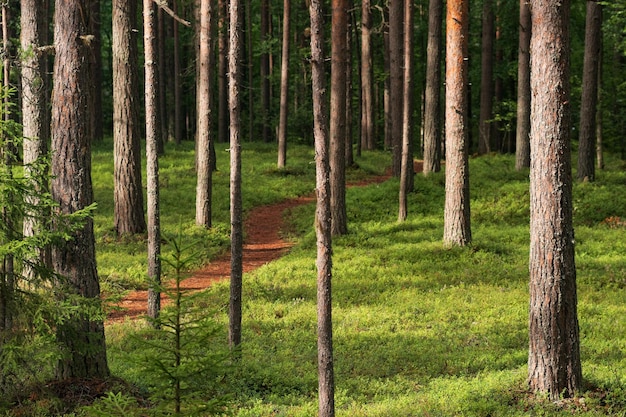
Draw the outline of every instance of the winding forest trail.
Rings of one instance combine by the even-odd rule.
[[[279,258],[286,253],[293,243],[283,240],[280,235],[285,226],[284,213],[295,207],[313,202],[315,199],[314,195],[310,195],[287,200],[274,204],[253,208],[244,223],[246,238],[243,248],[243,273],[249,272]],[[226,251],[204,267],[192,273],[181,283],[184,290],[204,290],[216,282],[228,279],[230,275],[230,252]],[[119,322],[144,316],[146,312],[147,302],[147,290],[135,290],[126,295],[107,316],[107,323]],[[390,173],[383,175],[371,177],[359,182],[349,184],[349,187],[362,186],[384,182],[390,178]],[[415,161],[414,165],[415,173],[422,172],[422,161]],[[164,300],[164,306],[168,302]]]

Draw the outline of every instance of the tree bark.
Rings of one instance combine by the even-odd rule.
[[[598,86],[598,62],[601,58],[600,52],[602,17],[602,6],[597,0],[587,0],[586,13],[585,46],[583,69],[579,143],[578,154],[578,167],[577,176],[578,180],[595,181],[595,163],[596,121]]]
[[[317,245],[317,337],[318,359],[318,416],[323,417],[333,417],[335,413],[334,394],[335,389],[333,359],[332,316],[332,299],[331,295],[332,269],[332,245],[330,195],[330,170],[328,145],[329,137],[327,117],[326,85],[324,65],[324,32],[322,4],[320,0],[312,0],[309,4],[309,10],[311,22],[311,45],[312,85],[316,172],[316,192],[317,196],[315,221]]]
[[[413,60],[412,56],[413,52],[412,42],[413,28],[413,15],[412,0],[404,0],[404,59],[403,82],[403,107],[402,152],[402,160],[400,181],[398,222],[402,222],[406,220],[408,212],[408,195],[413,189],[413,182],[414,170],[413,163],[411,118],[413,106],[412,83]]]
[[[270,54],[264,51],[261,55],[260,70],[261,82],[262,104],[262,136],[263,142],[267,143],[272,140],[272,136],[270,124],[271,101],[270,80]],[[261,25],[260,29],[261,41],[265,42],[269,41],[271,35],[270,30],[270,11],[269,0],[261,0]]]
[[[389,105],[390,115],[390,142],[392,154],[392,172],[394,176],[399,178],[401,169],[402,143],[402,122],[403,62],[403,54],[402,50],[403,36],[403,0],[389,0],[389,60],[390,100]]]
[[[101,21],[100,10],[101,4],[100,0],[90,0],[89,33],[93,35],[93,39],[90,43],[91,48],[90,59],[90,77],[91,81],[90,90],[90,105],[91,109],[89,118],[90,126],[90,135],[93,141],[103,141],[103,124],[102,89],[101,87],[103,78],[102,65],[102,53],[101,48],[102,44],[101,33]]]
[[[345,195],[346,191],[345,178],[345,146],[346,124],[346,72],[347,50],[347,0],[332,0],[331,49],[330,121],[330,163],[332,234],[335,236],[347,234],[347,219]]]
[[[158,80],[157,65],[156,34],[156,10],[153,0],[143,0],[145,72],[145,108],[146,142],[147,200],[148,228],[148,278],[150,286],[148,296],[148,304],[147,308],[148,316],[154,319],[158,318],[161,305],[161,296],[159,288],[161,282],[160,237],[161,231],[160,220],[159,183],[159,169],[158,162],[160,135],[158,109],[157,84]]]
[[[32,179],[34,172],[32,164],[48,153],[49,123],[49,102],[47,94],[49,83],[47,72],[47,56],[38,52],[37,48],[47,44],[48,32],[47,26],[48,8],[47,1],[27,0],[21,0],[20,34],[22,53],[21,71],[22,79],[22,120],[24,176]],[[39,220],[34,217],[34,213],[25,213],[23,224],[23,236],[33,236],[42,225]],[[31,195],[26,197],[27,203],[34,207],[38,205],[40,201],[38,195]],[[40,255],[45,265],[50,265],[49,254],[49,249],[43,249]],[[25,265],[24,274],[32,277],[35,273]],[[39,192],[46,192],[44,188]]]
[[[479,139],[478,154],[485,154],[491,151],[491,136],[493,112],[493,106],[494,84],[493,76],[494,30],[494,17],[492,0],[484,0],[483,5],[482,28],[481,76],[480,102]]]
[[[582,387],[582,376],[579,346],[579,332],[577,314],[576,273],[574,258],[574,234],[572,222],[572,180],[569,142],[570,116],[569,53],[569,27],[570,5],[569,0],[564,0],[558,4],[548,0],[532,0],[531,79],[532,102],[531,107],[530,232],[530,286],[528,382],[532,391],[548,393],[552,400],[558,400],[561,395],[572,396]]]
[[[227,143],[229,139],[228,134],[229,122],[228,115],[229,111],[228,106],[228,39],[228,0],[218,0],[218,11],[219,15],[218,26],[218,114],[218,142],[223,143]]]
[[[114,222],[117,235],[142,233],[146,231],[141,170],[141,152],[138,108],[139,104],[138,95],[139,91],[138,70],[137,24],[136,26],[137,6],[135,0],[113,0],[112,16],[113,98],[114,177]]]
[[[469,186],[468,139],[468,96],[467,92],[468,66],[469,4],[468,0],[449,0],[447,6],[446,88],[446,107],[445,111],[446,147],[446,173],[444,223],[444,245],[449,246],[463,246],[471,242]]]
[[[213,51],[211,37],[212,33],[213,11],[211,0],[202,0],[200,8],[200,19],[199,52],[198,61],[200,66],[197,87],[197,98],[198,102],[197,109],[197,160],[196,215],[196,225],[208,228],[212,227],[212,174],[214,162],[211,153],[212,132],[211,83],[213,76],[213,69],[210,64]]]
[[[530,105],[531,101],[530,88],[530,54],[531,24],[531,15],[528,0],[520,0],[519,35],[518,66],[517,109],[516,146],[516,170],[530,167]]]
[[[283,0],[283,23],[282,46],[281,72],[280,103],[280,109],[278,133],[278,159],[277,164],[278,168],[282,168],[286,166],[287,154],[287,122],[289,79],[289,42],[290,20],[290,0]]]
[[[229,103],[230,125],[230,189],[231,253],[230,299],[229,320],[229,344],[233,349],[241,344],[242,298],[243,217],[242,206],[241,173],[241,111],[240,107],[241,37],[241,9],[240,0],[230,0],[229,64]]]
[[[433,172],[438,172],[442,169],[440,161],[442,156],[441,143],[440,105],[441,85],[441,58],[442,18],[443,4],[442,0],[430,0],[429,4],[426,81],[424,120],[424,153],[423,172],[425,176]]]
[[[55,24],[54,39],[56,56],[54,68],[54,93],[52,99],[52,173],[51,190],[52,198],[59,204],[58,211],[68,215],[93,204],[93,192],[91,178],[91,141],[89,135],[88,95],[84,93],[89,90],[88,45],[89,26],[84,14],[90,8],[87,0],[65,1],[56,2],[54,20]],[[103,323],[102,319],[95,319],[83,313],[78,313],[57,327],[57,339],[67,353],[57,364],[56,375],[58,379],[83,378],[103,378],[109,376]],[[98,303],[100,296],[95,254],[95,240],[92,219],[87,219],[83,227],[72,234],[72,239],[52,249],[54,271],[62,277],[58,291],[71,291],[91,302]]]
[[[373,26],[370,0],[362,0],[361,29],[361,140],[361,147],[365,150],[375,150],[374,125],[374,111],[372,49],[372,28]]]
[[[184,123],[183,118],[182,90],[181,79],[181,51],[179,27],[178,21],[174,20],[173,25],[173,37],[174,47],[173,58],[174,72],[173,76],[174,84],[174,139],[176,144],[181,144],[184,135],[183,132]],[[174,11],[178,12],[177,1],[179,0],[174,0]]]

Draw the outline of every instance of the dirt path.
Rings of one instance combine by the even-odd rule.
[[[244,224],[246,235],[246,241],[243,248],[243,273],[249,272],[279,258],[292,246],[291,242],[284,241],[280,236],[280,232],[285,228],[283,212],[301,205],[313,202],[315,196],[305,196],[270,205],[258,207],[252,210]],[[195,272],[188,278],[183,281],[183,288],[193,290],[203,290],[215,282],[228,279],[230,275],[230,252],[225,252],[205,267]],[[107,322],[119,322],[129,318],[136,318],[145,314],[147,302],[147,290],[138,290],[130,293],[117,304],[118,309],[108,314]],[[350,184],[350,186],[363,186],[375,183],[380,183],[390,178],[388,174],[369,178],[361,182]],[[415,172],[422,172],[422,161],[415,161]]]

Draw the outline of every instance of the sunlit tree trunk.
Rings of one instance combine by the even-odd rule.
[[[404,49],[403,90],[403,110],[402,119],[403,123],[402,136],[402,160],[400,181],[399,202],[399,209],[398,222],[406,221],[408,210],[408,195],[413,189],[413,179],[414,173],[412,143],[412,122],[411,118],[413,105],[412,83],[413,60],[412,56],[413,50],[412,44],[413,28],[413,11],[412,4],[413,0],[404,0]]]
[[[576,276],[574,249],[574,233],[572,221],[572,184],[570,142],[569,28],[570,10],[569,0],[563,0],[559,3],[548,0],[531,0],[532,20],[531,59],[531,156],[530,179],[530,285],[528,382],[532,391],[546,393],[553,400],[558,400],[562,396],[571,397],[582,388],[582,373],[581,369],[577,312]]]
[[[598,91],[598,63],[601,58],[600,54],[602,17],[601,4],[595,0],[587,0],[585,38],[585,48],[583,68],[579,145],[578,152],[578,165],[577,178],[580,180],[595,181],[595,156],[597,99]]]
[[[280,100],[280,108],[278,134],[278,157],[277,166],[281,168],[286,166],[287,154],[287,120],[289,80],[289,41],[290,19],[290,0],[283,0],[283,23],[282,46]]]
[[[229,345],[234,348],[241,344],[242,305],[242,277],[243,239],[243,223],[241,177],[241,116],[240,101],[241,43],[241,9],[240,0],[230,0],[229,62],[229,104],[230,126],[230,210],[231,232],[231,267],[230,290],[229,329]]]
[[[372,26],[373,28],[371,5],[370,0],[362,0],[361,29],[361,140],[361,148],[365,150],[372,150],[375,148],[374,127],[374,110],[372,49]]]
[[[516,169],[519,170],[530,166],[530,90],[530,52],[531,26],[531,15],[528,0],[520,0],[519,37],[518,64],[517,108],[516,147]]]
[[[335,413],[334,394],[335,390],[333,360],[332,313],[331,283],[332,279],[332,245],[330,195],[330,172],[328,143],[329,139],[328,124],[328,116],[324,62],[324,32],[322,4],[320,0],[312,0],[309,4],[309,10],[311,22],[311,52],[313,109],[315,146],[316,174],[316,219],[315,223],[317,243],[317,337],[318,359],[318,417],[333,417]]]
[[[158,287],[161,283],[160,236],[161,230],[160,221],[158,146],[160,139],[160,130],[158,124],[159,119],[158,114],[157,61],[156,38],[156,8],[152,0],[143,0],[145,73],[145,106],[146,140],[147,202],[148,228],[148,278],[150,285],[147,310],[149,317],[156,319],[159,315],[161,303],[161,295]]]
[[[442,155],[441,142],[441,125],[440,121],[441,115],[440,111],[441,83],[441,57],[442,18],[443,4],[442,0],[430,0],[429,5],[427,53],[426,85],[425,98],[424,121],[424,151],[423,174],[427,175],[432,172],[439,172],[441,168],[440,160]]]
[[[196,199],[196,225],[208,228],[212,226],[212,170],[213,165],[211,152],[212,130],[211,87],[214,73],[211,64],[211,56],[213,52],[211,34],[212,36],[213,8],[210,0],[201,0],[200,13],[199,53],[198,60],[200,68],[197,84],[197,142],[196,146],[197,154],[197,162],[196,166],[197,174]]]
[[[448,0],[446,25],[447,31],[446,60],[446,108],[445,112],[446,148],[446,173],[444,223],[444,245],[449,246],[463,246],[471,242],[469,183],[468,142],[468,97],[467,90],[468,70],[469,0]]]
[[[55,63],[54,68],[54,93],[52,99],[52,141],[51,192],[60,212],[68,215],[93,204],[93,191],[91,179],[91,139],[89,135],[88,95],[84,94],[90,81],[87,55],[91,52],[89,45],[89,28],[85,13],[89,8],[88,0],[56,1],[54,20]],[[103,321],[82,312],[78,312],[57,327],[57,341],[68,353],[58,361],[56,372],[57,379],[84,378],[103,378],[109,376]],[[101,295],[96,265],[93,219],[87,219],[83,227],[73,233],[71,239],[53,248],[52,254],[54,271],[62,277],[58,292],[70,291],[97,304]]]

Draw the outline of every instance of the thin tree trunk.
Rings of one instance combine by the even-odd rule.
[[[93,39],[90,44],[91,45],[90,62],[90,77],[91,81],[90,96],[90,134],[93,141],[103,141],[103,125],[102,88],[101,87],[103,78],[102,67],[102,53],[101,48],[102,44],[101,35],[101,21],[100,10],[101,4],[100,0],[90,0],[89,34],[93,35]]]
[[[317,337],[318,359],[318,385],[319,417],[331,417],[335,416],[334,393],[335,388],[334,379],[333,356],[332,319],[332,293],[331,289],[332,275],[332,245],[330,195],[330,171],[328,145],[329,137],[327,117],[326,85],[324,63],[324,32],[322,4],[320,0],[311,0],[309,7],[311,23],[311,51],[313,107],[316,169],[316,191],[317,197],[316,208],[317,270]]]
[[[577,176],[578,180],[595,181],[595,167],[594,162],[595,144],[598,83],[598,73],[600,54],[602,15],[602,7],[600,3],[594,0],[587,0],[586,14],[585,47],[583,70],[579,141],[578,156],[578,169]]]
[[[218,0],[218,11],[219,15],[218,28],[218,142],[223,143],[227,143],[229,139],[228,136],[229,121],[228,116],[229,111],[228,106],[228,23],[228,0]]]
[[[174,72],[173,76],[174,84],[174,136],[176,144],[180,144],[183,139],[184,116],[182,100],[182,94],[183,94],[181,82],[181,61],[179,25],[175,19],[173,25],[173,30],[174,54],[173,58]],[[174,0],[173,7],[175,12],[178,12],[178,0]]]
[[[161,305],[161,296],[159,287],[161,283],[160,236],[161,231],[160,224],[159,189],[158,144],[160,137],[158,123],[159,119],[158,114],[157,82],[158,78],[157,69],[156,32],[156,10],[153,0],[143,0],[145,72],[145,107],[146,129],[146,151],[147,191],[148,237],[148,278],[150,286],[148,296],[148,304],[147,308],[148,316],[154,319],[158,318]]]
[[[246,0],[246,33],[247,55],[247,78],[248,82],[247,86],[248,96],[248,137],[249,141],[253,141],[255,136],[254,127],[254,119],[252,116],[254,113],[254,89],[252,88],[253,84],[253,69],[254,67],[253,62],[252,39],[252,25],[251,12],[252,8],[251,4],[251,0]]]
[[[483,5],[482,28],[481,78],[480,99],[479,141],[478,154],[485,154],[491,151],[491,134],[492,130],[494,83],[493,79],[494,17],[492,0],[484,0]]]
[[[345,108],[346,100],[347,21],[347,0],[332,0],[331,49],[330,121],[330,165],[332,230],[334,236],[347,234],[347,219],[345,195],[346,190],[345,179],[345,154],[346,112]]]
[[[213,44],[211,37],[212,33],[213,11],[211,0],[201,0],[200,15],[199,54],[198,61],[200,67],[197,88],[198,111],[197,124],[198,129],[196,150],[197,150],[196,224],[209,229],[212,225],[212,178],[213,164],[211,152],[212,132],[211,85],[213,77],[213,70],[210,64]]]
[[[471,242],[469,186],[468,139],[468,96],[467,92],[468,68],[469,2],[465,0],[448,0],[446,25],[447,31],[446,68],[446,121],[445,125],[446,133],[446,173],[444,223],[444,245],[449,246],[463,246]]]
[[[530,284],[528,380],[531,390],[548,394],[551,400],[558,400],[562,396],[571,397],[582,388],[582,373],[581,369],[577,312],[576,273],[574,257],[574,232],[572,222],[572,182],[569,141],[570,124],[569,37],[570,0],[558,3],[547,0],[531,0],[532,18],[531,60],[531,88],[532,94],[531,117],[530,222]]]
[[[83,92],[88,90],[89,79],[88,56],[90,50],[88,38],[78,35],[88,33],[88,20],[84,17],[90,3],[78,1],[56,2],[54,40],[56,57],[54,68],[54,93],[52,99],[52,142],[51,193],[61,213],[68,215],[93,204],[93,191],[91,179],[91,142],[89,134],[88,96]],[[57,364],[56,379],[87,378],[104,378],[109,375],[103,321],[89,316],[83,312],[78,312],[57,327],[57,340],[67,353]],[[53,248],[53,268],[64,282],[59,284],[59,292],[67,291],[66,283],[70,290],[91,302],[98,303],[100,292],[95,253],[95,240],[92,219],[87,219],[83,227],[72,234],[72,239]]]
[[[372,52],[372,26],[373,26],[370,0],[362,0],[361,35],[361,147],[365,150],[373,150],[375,147],[374,130],[373,77]]]
[[[241,111],[240,107],[241,35],[241,11],[240,0],[230,0],[229,67],[229,103],[230,125],[230,190],[231,234],[231,267],[230,290],[229,329],[229,344],[233,349],[241,344],[242,305],[242,288],[243,224],[241,178]]]
[[[528,0],[520,0],[519,48],[518,55],[518,75],[517,98],[517,116],[516,139],[516,169],[519,170],[530,167],[530,140],[529,136],[530,132],[530,52],[531,26],[531,15]]]
[[[406,220],[408,212],[408,195],[413,189],[413,182],[414,170],[413,163],[411,118],[413,106],[412,83],[413,60],[412,56],[413,50],[412,44],[413,26],[413,9],[412,4],[413,0],[404,0],[404,60],[403,83],[403,113],[402,118],[403,122],[402,137],[402,160],[400,180],[399,203],[399,208],[398,221],[402,222]]]
[[[603,153],[603,120],[602,97],[602,89],[603,77],[602,72],[603,68],[602,51],[603,43],[601,39],[600,51],[599,53],[600,57],[598,60],[598,73],[597,104],[596,127],[596,163],[598,169],[603,170],[605,167]]]
[[[402,141],[402,124],[403,58],[402,46],[403,40],[403,0],[389,0],[389,57],[390,65],[389,69],[390,89],[390,101],[389,105],[390,115],[390,142],[392,154],[392,171],[394,176],[399,178],[401,169]]]
[[[20,32],[22,55],[21,71],[22,79],[22,121],[24,174],[26,178],[31,178],[36,187],[38,182],[32,178],[35,170],[32,164],[44,156],[48,150],[49,124],[49,116],[47,91],[49,84],[47,73],[47,56],[38,52],[37,48],[47,43],[47,4],[34,0],[21,0]],[[45,226],[41,223],[41,219],[35,219],[35,214],[26,212],[24,217],[23,226],[23,233],[25,237],[34,236],[40,228]],[[27,203],[33,207],[39,206],[39,198],[37,194],[26,196]],[[49,249],[42,249],[40,255],[44,265],[50,266]],[[35,272],[25,265],[24,276],[34,277]],[[44,193],[47,188],[41,188],[39,192]]]
[[[442,0],[430,0],[429,5],[426,79],[424,121],[424,155],[423,172],[425,176],[433,172],[438,172],[442,169],[440,161],[442,156],[441,141],[441,123],[440,125],[441,111],[440,101],[441,93],[441,58],[442,20],[443,4]]]
[[[158,97],[159,115],[160,119],[159,123],[161,127],[162,141],[166,144],[170,139],[168,122],[169,122],[169,113],[167,106],[167,93],[168,77],[166,51],[165,15],[163,9],[159,7],[157,10],[157,44],[159,67],[159,86]]]
[[[283,0],[283,25],[281,71],[280,113],[279,117],[278,138],[278,159],[277,164],[278,168],[282,168],[286,166],[287,154],[287,122],[289,79],[289,58],[290,4],[290,0]]]
[[[262,105],[262,136],[263,142],[267,143],[271,141],[272,137],[270,123],[271,100],[270,81],[270,54],[264,51],[261,55],[260,70],[261,83]],[[261,0],[261,22],[260,33],[262,42],[267,42],[270,38],[270,11],[269,0]]]

